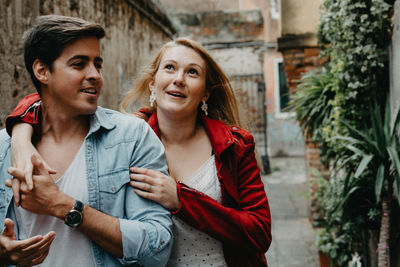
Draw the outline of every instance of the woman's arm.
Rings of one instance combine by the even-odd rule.
[[[38,93],[34,93],[25,97],[19,102],[17,106],[14,110],[13,113],[6,117],[6,128],[7,132],[11,137],[13,126],[19,122],[25,122],[34,126],[37,126],[39,121],[40,115],[39,117],[41,101],[40,97]]]
[[[25,175],[25,179],[29,190],[33,189],[32,172],[31,155],[37,152],[31,141],[34,130],[34,126],[38,125],[39,121],[40,97],[37,93],[27,96],[19,102],[13,113],[6,118],[6,124],[7,132],[12,136],[11,141],[11,146],[12,166],[16,167],[23,170]],[[13,189],[14,200],[16,205],[19,206],[20,198],[19,194],[20,184],[18,179],[6,180],[7,186]],[[54,174],[57,172],[50,167],[42,160],[46,168],[50,174]]]

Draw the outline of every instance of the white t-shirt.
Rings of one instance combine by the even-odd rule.
[[[14,203],[14,207],[19,228],[19,239],[25,239],[37,235],[44,235],[51,231],[55,231],[56,235],[54,240],[51,245],[49,253],[47,257],[42,264],[37,266],[46,267],[63,266],[61,267],[95,266],[93,254],[91,247],[90,241],[85,235],[73,228],[66,225],[64,221],[52,216],[36,214],[28,211],[20,207],[16,207]],[[83,143],[68,169],[62,177],[58,179],[56,183],[61,191],[70,196],[87,204],[88,200],[88,194],[86,172],[86,167],[84,143]]]

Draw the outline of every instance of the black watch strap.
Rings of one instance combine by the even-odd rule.
[[[71,227],[76,227],[80,225],[83,219],[83,204],[81,201],[77,200],[76,201],[74,207],[67,213],[64,220],[65,224]]]
[[[74,209],[80,212],[84,211],[83,210],[83,203],[81,201],[77,200],[76,201],[76,202],[73,208]]]

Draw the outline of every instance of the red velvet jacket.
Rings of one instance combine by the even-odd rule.
[[[229,127],[220,121],[203,116],[203,123],[211,143],[215,158],[218,176],[222,191],[222,205],[210,197],[179,182],[177,186],[181,205],[179,209],[172,213],[191,225],[217,239],[223,242],[224,255],[228,266],[240,267],[247,266],[267,266],[265,254],[271,244],[271,220],[268,202],[260,175],[260,171],[256,161],[254,151],[255,145],[252,135],[246,131],[235,126]],[[14,112],[7,119],[6,123],[8,132],[10,132],[13,122],[23,115],[20,119],[31,124],[37,124],[37,108],[33,104],[38,101],[40,97],[30,95],[20,102]],[[158,136],[159,134],[156,112],[149,117],[148,122]]]

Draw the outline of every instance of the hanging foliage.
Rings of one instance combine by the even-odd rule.
[[[292,104],[305,133],[318,143],[321,151],[321,157],[327,165],[333,163],[334,168],[343,167],[344,173],[341,177],[336,177],[329,185],[324,196],[324,203],[326,218],[326,226],[319,236],[318,246],[333,258],[341,266],[346,266],[355,252],[363,256],[363,264],[367,264],[368,255],[367,242],[364,234],[369,229],[378,227],[381,215],[381,203],[377,202],[375,183],[372,178],[373,170],[362,161],[362,157],[356,157],[343,139],[352,135],[352,129],[372,129],[371,106],[375,102],[382,112],[385,108],[385,100],[389,90],[389,45],[391,41],[391,18],[390,13],[391,3],[380,0],[324,0],[321,9],[321,13],[318,29],[318,41],[321,48],[321,56],[330,58],[323,70],[304,76],[297,93],[293,98]],[[364,168],[363,172],[356,172],[360,165]],[[340,240],[332,243],[328,240]]]

